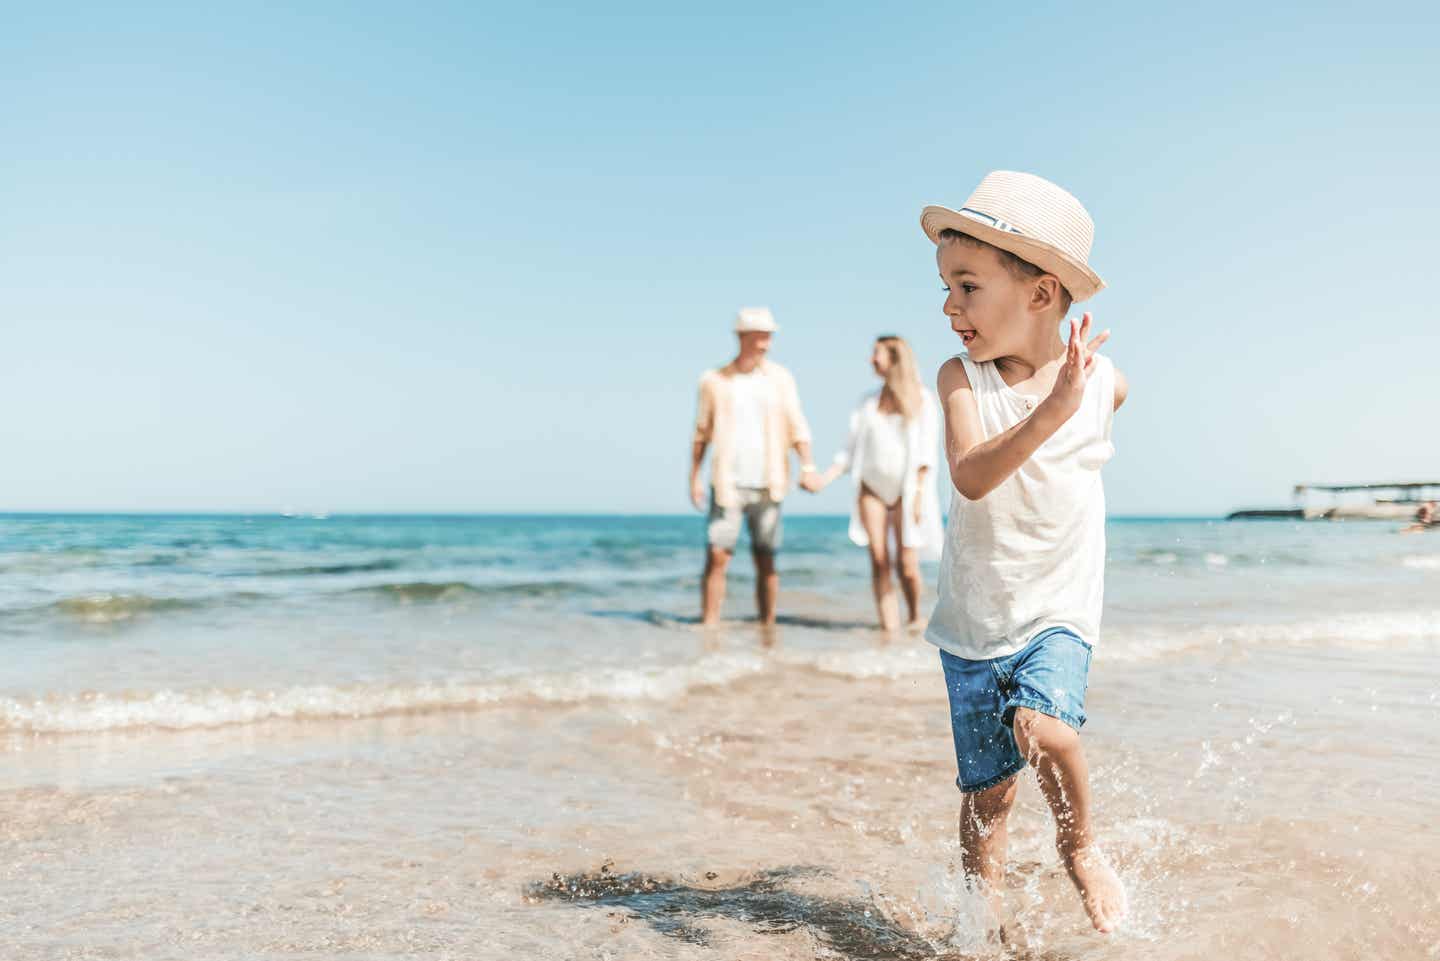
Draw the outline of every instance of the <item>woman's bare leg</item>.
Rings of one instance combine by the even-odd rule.
[[[894,631],[899,625],[898,605],[889,571],[888,508],[868,487],[861,484],[858,506],[859,517],[868,539],[872,578],[872,587],[881,627],[885,632]]]
[[[890,511],[890,527],[893,532],[896,548],[896,572],[906,604],[908,614],[906,627],[913,630],[921,626],[919,611],[919,601],[921,593],[921,582],[918,553],[915,549],[906,546],[903,537],[903,514],[904,508],[902,502]]]

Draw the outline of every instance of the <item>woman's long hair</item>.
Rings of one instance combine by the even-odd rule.
[[[881,393],[880,403],[882,407],[888,405],[899,413],[906,422],[919,415],[922,403],[922,388],[913,351],[905,340],[898,336],[884,335],[877,338],[877,343],[887,351],[891,363],[884,376],[884,386]]]

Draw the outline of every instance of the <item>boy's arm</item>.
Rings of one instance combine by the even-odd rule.
[[[988,440],[984,437],[973,392],[962,362],[953,357],[943,365],[938,376],[937,387],[945,417],[945,442],[946,458],[953,487],[968,500],[980,500],[1017,470],[1058,428],[1061,422],[1050,425],[1039,409],[1010,429]]]
[[[1094,366],[1094,353],[1109,335],[1106,331],[1085,345],[1091,319],[1088,312],[1079,328],[1073,320],[1066,359],[1057,376],[1053,390],[1027,418],[997,436],[985,440],[971,386],[961,361],[953,358],[941,367],[937,386],[946,420],[946,458],[954,488],[970,501],[984,498],[1023,465],[1079,408],[1087,378]]]

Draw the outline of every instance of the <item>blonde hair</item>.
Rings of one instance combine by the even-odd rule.
[[[884,405],[888,396],[890,405],[901,414],[903,419],[908,422],[920,414],[923,392],[913,351],[905,340],[896,335],[881,335],[875,342],[886,349],[891,363],[884,375],[885,382],[881,392],[880,403]]]

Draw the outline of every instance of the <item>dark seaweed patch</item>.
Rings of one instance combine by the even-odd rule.
[[[761,872],[732,887],[702,888],[686,882],[638,873],[613,874],[606,864],[599,872],[569,875],[554,874],[550,880],[529,885],[525,893],[532,899],[575,903],[589,907],[621,908],[665,936],[703,947],[711,938],[703,923],[706,918],[727,918],[753,925],[758,933],[782,933],[805,927],[826,948],[853,961],[915,961],[945,957],[931,943],[891,921],[871,902],[820,897],[787,889],[787,880],[823,873],[817,867],[787,867]]]

